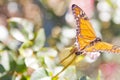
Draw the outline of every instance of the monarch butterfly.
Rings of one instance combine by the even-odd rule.
[[[103,52],[105,51],[115,53],[120,53],[120,47],[115,46],[111,44],[104,42],[98,37],[95,34],[95,32],[90,22],[89,21],[89,20],[85,13],[81,8],[74,4],[72,6],[72,10],[76,23],[77,28],[76,29],[76,40],[74,46],[72,47],[70,52],[68,56],[67,54],[67,58],[66,56],[61,62],[62,63],[66,62],[68,58],[71,57],[69,63],[67,63],[61,72],[60,72],[55,76],[57,76],[62,72],[74,61],[77,56],[83,54],[87,52]],[[71,56],[73,56],[72,58]],[[74,53],[76,54],[73,54]]]
[[[89,21],[89,20],[85,13],[81,8],[74,4],[72,5],[72,9],[76,22],[77,26],[76,33],[76,46],[78,50],[76,53],[77,55],[78,53],[78,55],[83,53],[86,52],[94,52],[98,51],[99,53],[99,51],[103,52],[106,51],[114,53],[120,53],[120,47],[115,46],[111,44],[104,42],[98,37],[95,35],[95,32],[90,22]]]

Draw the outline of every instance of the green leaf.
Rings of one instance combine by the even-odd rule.
[[[8,74],[5,75],[1,77],[0,76],[0,80],[12,80],[12,75]]]
[[[16,62],[14,58],[14,55],[11,53],[9,53],[9,59],[10,69],[11,71],[15,71],[16,67]]]
[[[32,40],[34,37],[33,31],[34,27],[33,23],[27,20],[26,19],[13,17],[14,18],[10,18],[8,21],[8,24],[10,28],[10,32],[13,37],[17,40],[23,42],[25,42],[27,40]]]
[[[87,76],[84,76],[79,79],[81,80],[87,80],[86,77]]]
[[[5,70],[3,66],[2,65],[1,63],[0,65],[0,73],[6,72],[5,71]]]
[[[42,28],[37,32],[36,37],[34,41],[33,49],[36,51],[40,50],[44,45],[45,43],[45,38],[46,40],[45,35],[45,33],[43,28]]]
[[[21,76],[23,77],[19,80],[31,80],[27,77],[29,76]]]
[[[26,68],[27,69],[25,64],[24,59],[23,57],[19,57],[17,60],[16,71],[20,73],[21,72],[22,74],[25,70],[26,72]]]

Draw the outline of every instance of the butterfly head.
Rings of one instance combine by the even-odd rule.
[[[84,52],[78,51],[80,52],[75,52],[76,55],[80,55]]]

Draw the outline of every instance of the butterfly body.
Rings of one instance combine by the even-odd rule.
[[[94,39],[96,40],[91,41],[90,44],[92,47],[95,43],[103,41],[98,37],[96,38]]]
[[[96,40],[91,41],[89,45],[84,47],[84,48],[74,53],[77,55],[81,55],[79,54],[85,53],[84,50],[85,48],[90,47],[97,43],[103,41],[101,39],[97,37],[97,38],[94,39]],[[75,44],[75,45],[77,48],[79,47]]]

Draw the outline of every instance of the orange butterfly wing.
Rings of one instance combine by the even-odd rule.
[[[86,12],[82,12],[84,11],[79,7],[77,5],[73,4],[72,6],[72,10],[75,18],[77,27],[76,32],[76,41],[79,51],[83,49],[88,45],[90,44],[90,42],[95,40],[96,38],[95,32],[93,28],[92,27],[91,23],[90,23],[88,18],[85,13]]]
[[[88,52],[92,52],[97,51],[104,52],[108,51],[106,52],[119,53],[120,53],[120,47],[116,46],[113,45],[105,42],[100,42],[96,43],[92,46],[89,47],[85,49],[84,50]]]
[[[76,22],[77,26],[76,33],[76,41],[78,49],[78,52],[82,50],[87,52],[102,51],[109,51],[115,53],[120,53],[120,47],[117,47],[111,44],[104,42],[101,41],[101,39],[97,38],[95,34],[95,32],[90,22],[89,21],[89,20],[85,13],[81,8],[74,4],[72,5],[72,9]],[[100,40],[97,40],[98,39]]]

